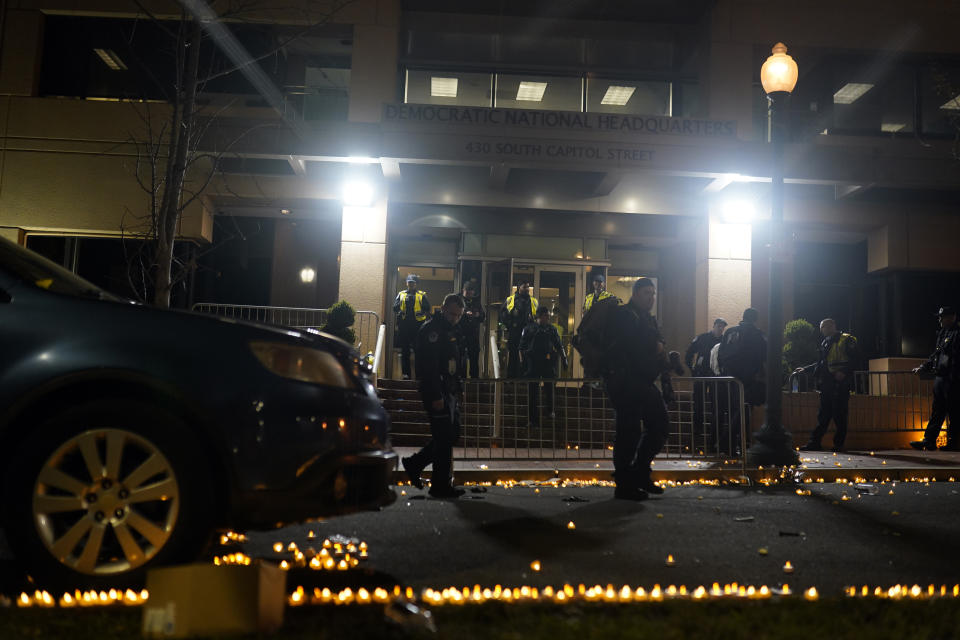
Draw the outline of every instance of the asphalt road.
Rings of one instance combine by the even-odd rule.
[[[812,495],[797,495],[795,488],[681,486],[640,504],[612,499],[612,489],[595,487],[490,488],[486,493],[470,493],[456,501],[425,499],[425,493],[406,487],[408,494],[380,512],[363,513],[266,532],[250,532],[245,551],[254,556],[277,557],[270,549],[275,542],[296,542],[302,549],[334,534],[360,538],[369,544],[368,566],[386,580],[415,587],[557,585],[565,582],[643,586],[738,584],[775,586],[786,582],[794,589],[815,586],[825,595],[838,594],[847,585],[948,584],[960,583],[960,485],[951,482],[881,484],[877,495],[859,494],[852,485],[803,485]],[[787,560],[796,568],[789,576],[782,569]],[[529,564],[538,559],[543,569],[534,573]],[[666,566],[667,555],[673,555],[676,566]],[[308,540],[308,531],[315,531],[317,538]]]

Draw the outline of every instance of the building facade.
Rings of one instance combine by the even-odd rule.
[[[606,2],[359,0],[336,10],[325,24],[303,30],[306,18],[261,7],[255,20],[224,23],[262,74],[229,73],[204,87],[204,114],[217,114],[199,146],[213,157],[212,178],[181,220],[182,260],[199,265],[177,300],[322,308],[341,298],[390,322],[392,302],[407,273],[416,273],[433,303],[474,277],[491,312],[524,279],[568,338],[579,321],[591,274],[603,272],[610,290],[625,298],[637,276],[656,277],[660,294],[656,310],[670,347],[680,349],[719,315],[734,324],[748,305],[766,312],[771,160],[759,70],[774,43],[784,41],[800,68],[799,82],[791,98],[785,168],[785,218],[791,240],[783,255],[785,317],[833,318],[858,336],[870,357],[923,355],[932,345],[936,306],[959,303],[960,161],[955,143],[960,127],[960,49],[955,34],[960,8],[944,2],[815,2],[788,9],[747,0]],[[133,2],[24,0],[4,3],[0,56],[0,233],[58,259],[109,288],[124,290],[126,242],[134,238],[148,200],[135,179],[146,113],[162,122],[166,96],[143,79],[162,76],[162,25],[180,17],[178,5],[147,3],[151,19]]]

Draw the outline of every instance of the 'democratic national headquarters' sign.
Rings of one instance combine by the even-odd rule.
[[[429,105],[401,104],[386,104],[384,110],[384,123],[415,123],[488,127],[492,129],[520,128],[576,132],[595,132],[663,136],[676,136],[706,138],[733,138],[736,134],[736,122],[704,119],[638,115],[507,109]]]

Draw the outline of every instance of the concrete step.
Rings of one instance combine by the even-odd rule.
[[[377,383],[378,389],[402,389],[400,390],[408,389],[416,391],[417,387],[417,380],[390,379],[386,378],[378,378]]]

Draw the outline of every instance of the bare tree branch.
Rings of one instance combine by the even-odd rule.
[[[204,78],[204,82],[228,75],[252,65],[277,53],[293,42],[310,34],[319,28],[328,24],[337,13],[357,0],[343,0],[337,4],[319,20],[307,26],[284,39],[274,47],[255,56],[251,56],[244,64],[232,66],[208,77]]]

